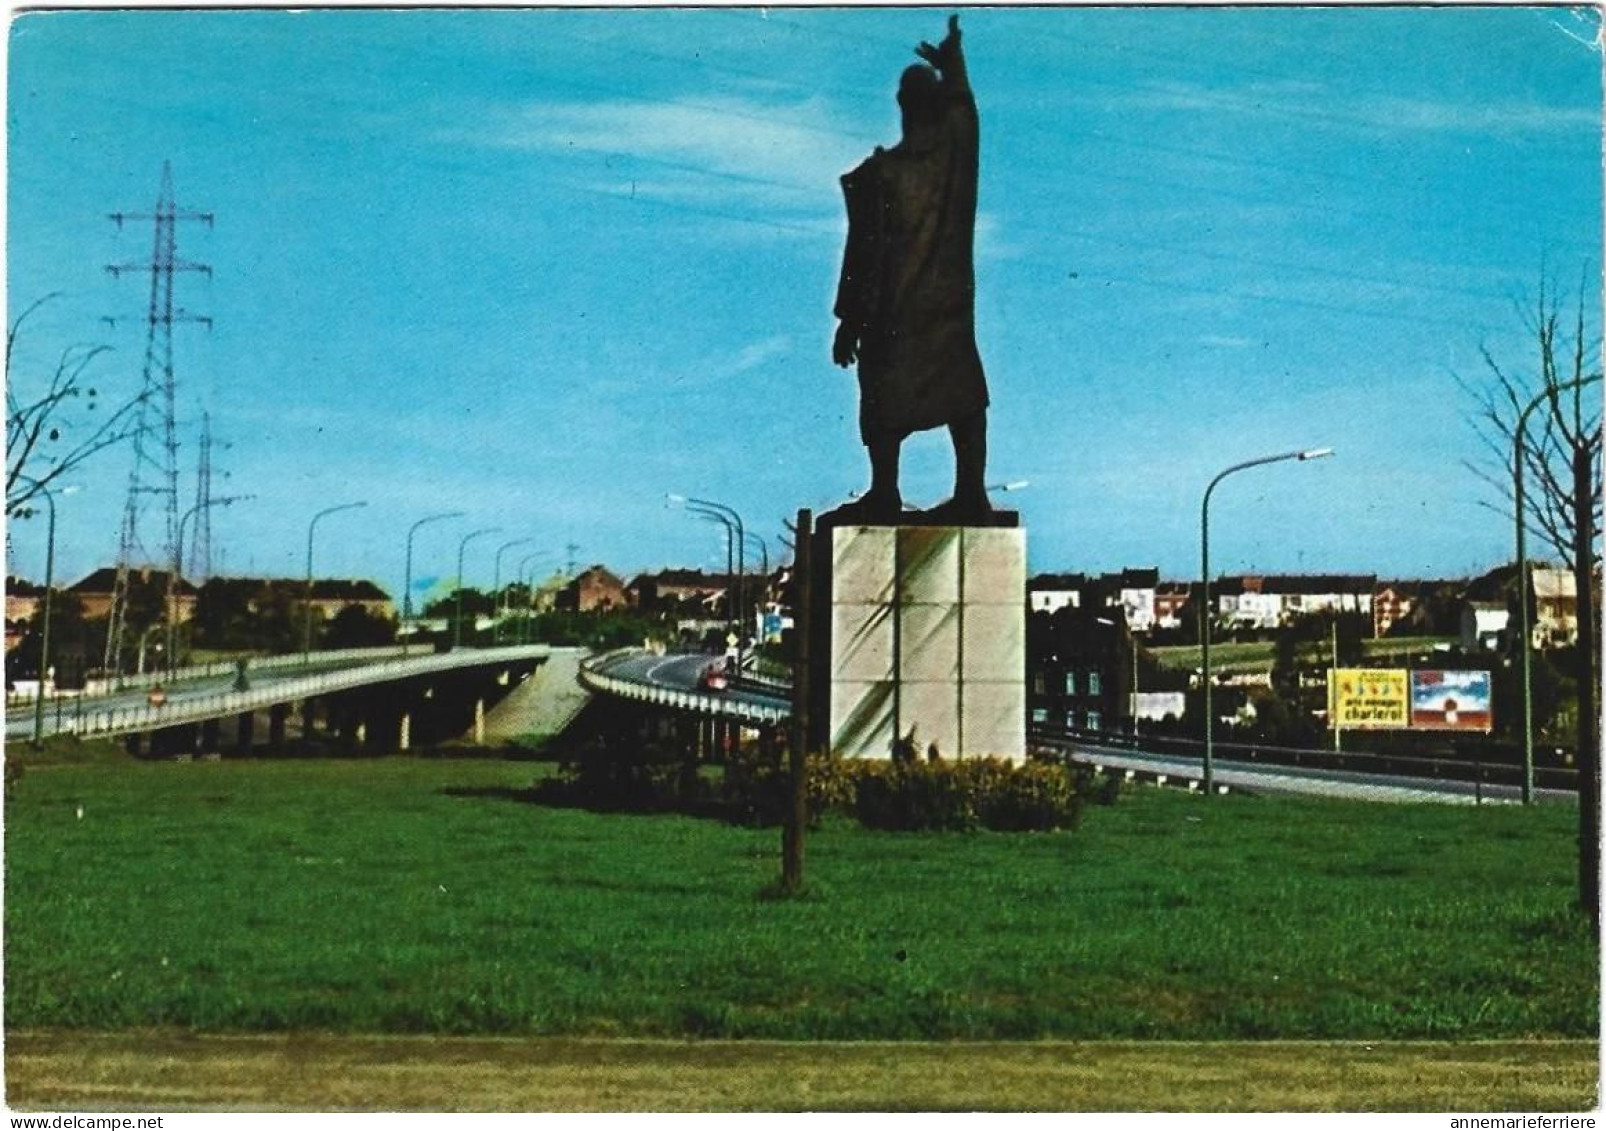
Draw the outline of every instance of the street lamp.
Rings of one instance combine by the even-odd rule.
[[[1295,451],[1253,459],[1230,466],[1219,473],[1211,480],[1204,494],[1201,511],[1201,556],[1202,602],[1199,615],[1204,694],[1205,738],[1203,766],[1204,790],[1207,796],[1213,795],[1213,708],[1210,663],[1210,584],[1209,561],[1209,502],[1214,489],[1222,480],[1235,473],[1249,468],[1286,461],[1308,461],[1333,455],[1333,449],[1322,448],[1302,451]]]
[[[729,506],[706,500],[671,494],[666,496],[668,502],[685,505],[696,513],[713,513],[727,517],[734,525],[734,542],[737,559],[736,567],[738,578],[735,606],[735,619],[739,630],[743,623],[743,607],[741,579],[745,572],[745,529],[739,513]],[[738,630],[737,639],[737,669],[739,673],[742,659],[741,634]]]
[[[732,591],[732,582],[735,558],[735,549],[736,527],[722,512],[694,509],[690,512],[707,521],[719,523],[725,529],[727,553],[726,586],[725,590],[726,602],[725,608],[728,630],[740,627],[740,616],[737,604]]]
[[[727,598],[726,609],[728,623],[735,620],[735,606],[730,587],[734,569],[735,555],[735,526],[726,516],[716,512],[692,510],[692,513],[707,521],[720,524],[726,533],[727,554],[726,593]]]
[[[76,486],[51,489],[31,477],[19,476],[31,484],[36,492],[43,495],[48,505],[47,546],[38,671],[38,684],[36,695],[33,746],[37,750],[42,744],[45,685],[47,674],[50,670],[50,638],[56,519],[55,493],[69,494],[80,489]]]
[[[500,564],[503,553],[508,549],[534,541],[533,536],[506,542],[496,550],[493,586],[493,592],[495,596],[498,615],[493,630],[493,638],[495,643],[500,643],[501,637],[501,622],[505,604],[502,599],[500,579]]]
[[[1514,437],[1514,496],[1516,556],[1519,568],[1518,580],[1521,640],[1523,771],[1521,798],[1523,804],[1531,804],[1534,786],[1534,753],[1532,707],[1532,635],[1529,610],[1529,583],[1525,533],[1524,450],[1525,430],[1529,414],[1542,403],[1565,390],[1577,389],[1601,380],[1600,373],[1554,385],[1536,394],[1519,415]]]
[[[462,634],[463,579],[464,557],[467,543],[483,535],[500,531],[501,527],[490,527],[472,532],[461,539],[459,548],[457,565],[455,602],[454,647],[460,647]]]
[[[430,523],[461,516],[466,512],[454,511],[431,515],[417,521],[410,527],[406,541],[405,568],[402,613],[402,627],[404,628],[412,616],[411,589],[414,536],[421,527]],[[410,643],[410,634],[403,633],[403,653],[406,654]]]
[[[327,508],[315,514],[309,523],[307,544],[303,647],[303,666],[310,664],[310,655],[312,635],[313,550],[315,529],[319,521],[326,516],[343,511],[361,508],[367,505],[366,501],[358,501]]]
[[[538,551],[522,558],[518,567],[517,576],[526,586],[525,613],[521,626],[521,643],[531,643],[531,621],[535,606],[534,599],[534,570],[528,568],[534,563],[551,557],[554,551]]]
[[[254,495],[236,495],[211,498],[197,504],[184,514],[179,523],[172,568],[167,579],[166,598],[167,629],[166,636],[166,665],[170,679],[176,666],[177,644],[177,584],[181,570],[186,527],[190,518],[205,509],[215,506],[230,506],[233,502],[251,499]]]
[[[768,579],[770,572],[767,543],[760,535],[752,532],[744,532],[744,540],[757,541],[761,554],[763,576]]]

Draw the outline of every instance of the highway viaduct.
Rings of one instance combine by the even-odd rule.
[[[351,753],[401,751],[464,737],[482,741],[487,711],[529,677],[552,653],[544,644],[406,655],[392,650],[383,655],[333,660],[315,654],[306,666],[285,658],[263,661],[260,669],[218,671],[139,686],[66,702],[59,698],[38,716],[30,704],[17,704],[7,711],[7,742],[27,741],[34,733],[121,738],[133,754],[155,756],[245,754],[261,748],[274,753],[315,744]]]

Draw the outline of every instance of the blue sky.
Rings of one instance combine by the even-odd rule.
[[[24,396],[67,343],[112,344],[91,372],[109,396],[133,396],[141,377],[143,285],[102,267],[149,256],[149,226],[114,227],[106,213],[150,210],[166,159],[182,206],[216,213],[216,227],[182,226],[178,253],[216,272],[180,278],[179,303],[216,324],[176,329],[183,509],[192,505],[201,413],[215,421],[214,491],[256,496],[212,515],[213,564],[230,573],[300,575],[310,516],[327,505],[367,502],[318,526],[317,572],[371,577],[399,591],[408,526],[439,510],[469,512],[419,533],[416,574],[451,575],[463,534],[500,526],[469,545],[466,580],[488,585],[501,543],[533,539],[503,556],[503,578],[532,550],[631,572],[669,565],[723,567],[722,530],[663,505],[670,491],[733,505],[772,548],[798,506],[829,509],[867,482],[852,373],[830,365],[831,308],[845,227],[837,177],[898,132],[892,91],[916,41],[941,38],[947,10],[42,11],[12,18],[8,84],[7,276],[10,314],[54,291],[17,343],[15,391]],[[1510,534],[1461,460],[1478,454],[1455,375],[1479,376],[1481,346],[1520,373],[1534,357],[1519,314],[1546,271],[1598,310],[1601,231],[1601,65],[1597,14],[1565,8],[1195,9],[960,9],[983,129],[978,250],[978,339],[992,390],[990,481],[1032,484],[1000,499],[1021,509],[1034,571],[1157,565],[1170,578],[1197,573],[1200,494],[1226,464],[1292,448],[1333,446],[1337,458],[1249,471],[1219,488],[1212,506],[1212,565],[1220,570],[1345,571],[1442,576],[1482,570],[1509,556]],[[74,477],[84,490],[62,500],[58,568],[69,579],[113,560],[132,452],[105,452]],[[928,432],[905,445],[904,495],[924,505],[946,498],[952,463],[946,435]],[[42,575],[42,523],[11,527],[12,569]],[[156,515],[142,529],[152,556],[163,542]]]

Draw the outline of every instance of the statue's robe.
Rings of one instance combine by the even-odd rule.
[[[879,439],[902,439],[911,433],[945,425],[985,409],[990,401],[975,338],[973,241],[978,179],[978,125],[975,104],[966,83],[944,83],[944,110],[935,124],[915,130],[891,150],[879,148],[859,166],[841,178],[850,225],[834,314],[859,330],[860,438],[868,445]]]

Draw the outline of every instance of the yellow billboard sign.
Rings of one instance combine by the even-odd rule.
[[[1331,725],[1340,729],[1406,729],[1410,724],[1411,684],[1408,671],[1401,669],[1335,669],[1328,672],[1331,703]]]

